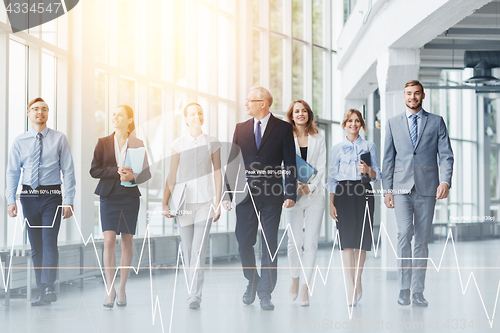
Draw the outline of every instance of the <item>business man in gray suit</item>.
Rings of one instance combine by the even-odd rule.
[[[415,306],[429,306],[423,295],[428,254],[428,242],[430,238],[435,204],[437,199],[444,199],[448,197],[452,176],[454,158],[446,126],[443,117],[426,112],[422,108],[422,101],[425,97],[424,89],[421,83],[415,79],[406,83],[404,90],[404,99],[407,108],[405,112],[388,120],[387,125],[384,152],[382,180],[385,193],[384,203],[389,208],[395,208],[398,231],[397,256],[404,259],[398,259],[398,276],[400,288],[398,303],[402,305],[410,305],[410,287],[412,292],[412,301]],[[415,236],[413,254],[411,247],[412,236]],[[439,158],[439,169],[437,164]]]

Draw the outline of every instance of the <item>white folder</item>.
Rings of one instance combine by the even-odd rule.
[[[170,197],[168,205],[170,210],[170,215],[173,217],[183,216],[185,212],[185,200],[186,184],[184,183],[182,184],[177,184],[175,185]]]

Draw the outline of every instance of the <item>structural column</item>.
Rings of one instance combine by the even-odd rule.
[[[420,53],[419,49],[388,49],[378,56],[376,72],[380,95],[381,143],[381,162],[381,167],[384,156],[384,146],[387,120],[392,117],[405,111],[405,106],[403,98],[404,85],[408,80],[417,79],[420,65]],[[381,226],[382,240],[383,244],[381,248],[382,266],[386,273],[387,279],[397,279],[397,257],[395,252],[397,244],[397,227],[394,209],[387,209],[382,198],[380,207],[381,215]]]
[[[95,145],[95,54],[94,27],[93,22],[95,1],[81,1],[78,5],[66,15],[69,15],[69,43],[68,48],[69,52],[68,67],[68,108],[67,129],[66,133],[71,146],[74,163],[76,182],[76,196],[74,201],[75,217],[85,240],[94,232],[94,197],[95,181],[88,175]],[[80,236],[74,223],[68,223],[68,239],[78,239]]]

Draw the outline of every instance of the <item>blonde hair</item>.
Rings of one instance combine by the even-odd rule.
[[[360,121],[362,127],[365,133],[367,132],[366,124],[360,111],[352,108],[353,109],[350,109],[345,113],[344,118],[342,122],[342,128],[345,128],[348,120],[350,119],[353,114],[356,114],[358,117]]]
[[[249,90],[256,90],[257,92],[257,98],[260,99],[264,100],[269,108],[270,108],[273,102],[273,98],[271,93],[266,88],[259,86],[255,87],[253,87]]]

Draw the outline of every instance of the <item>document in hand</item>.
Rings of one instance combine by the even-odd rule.
[[[168,203],[170,214],[173,217],[183,216],[186,210],[185,207],[185,201],[186,183],[182,183],[184,184],[176,184],[173,189]]]
[[[369,152],[360,155],[360,160],[365,162],[367,165],[371,167],[371,156]],[[370,182],[371,179],[369,175],[369,174],[364,173],[366,174],[362,174],[362,180],[361,178],[362,183],[366,183]]]
[[[296,154],[297,179],[300,183],[308,184],[316,175],[319,171],[313,167],[300,156],[301,155]],[[298,202],[301,197],[301,195],[297,195],[296,202]],[[283,177],[283,186],[285,186],[285,181]]]
[[[145,147],[141,147],[137,148],[127,148],[127,152],[125,162],[125,166],[132,168],[134,174],[143,172],[142,171],[144,163],[145,151]],[[128,181],[121,181],[121,185],[127,187],[137,186],[137,184],[133,184]]]

